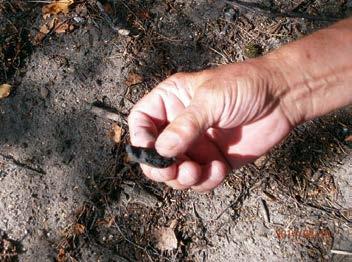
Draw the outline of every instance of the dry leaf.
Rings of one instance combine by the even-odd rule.
[[[84,234],[85,230],[85,226],[81,224],[78,223],[74,225],[73,232],[75,235],[80,235]]]
[[[73,4],[74,2],[74,0],[59,0],[43,6],[42,9],[43,17],[46,18],[50,16],[51,15],[55,15],[60,13],[67,14],[69,10],[69,6]]]
[[[345,142],[352,142],[352,135],[348,136],[345,138]]]
[[[176,249],[178,245],[178,241],[175,234],[173,229],[169,227],[165,227],[156,231],[155,235],[157,244],[156,245],[159,250],[164,251],[172,250]]]
[[[68,32],[73,30],[74,28],[74,26],[69,24],[66,22],[60,24],[56,27],[55,28],[55,32],[59,34],[62,33]]]
[[[56,23],[57,18],[52,18],[54,19],[50,19],[44,24],[40,27],[39,31],[34,38],[34,43],[37,44],[41,43],[48,33],[52,30]]]
[[[4,84],[0,85],[0,99],[2,99],[8,97],[10,95],[12,87],[10,86],[12,85],[7,84]]]
[[[68,22],[61,22],[58,18],[54,17],[46,20],[42,26],[40,27],[39,31],[36,35],[33,40],[34,44],[40,44],[50,31],[54,30],[53,31],[58,34],[68,32],[73,30],[74,26],[69,24]]]
[[[65,250],[62,248],[60,248],[58,254],[56,258],[58,262],[64,262],[66,261],[66,257]]]
[[[132,72],[131,71],[128,75],[128,76],[125,82],[127,86],[131,86],[142,83],[143,81],[143,77],[140,75],[136,73]]]
[[[109,228],[113,225],[114,222],[115,224],[115,217],[113,216],[109,216],[109,217],[102,219],[98,220],[97,223],[98,225],[102,225]]]
[[[151,17],[149,12],[147,11],[149,10],[142,10],[138,12],[137,11],[137,15],[140,20],[145,21],[150,19]]]
[[[123,129],[118,125],[114,123],[112,127],[112,130],[111,130],[109,135],[114,142],[116,143],[120,143],[122,135]]]

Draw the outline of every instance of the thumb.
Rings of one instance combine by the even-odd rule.
[[[210,120],[209,113],[202,107],[198,105],[192,104],[186,108],[184,112],[179,115],[176,119],[169,124],[159,136],[156,141],[155,146],[158,153],[166,157],[174,157],[187,151],[190,145],[209,128],[213,124]]]

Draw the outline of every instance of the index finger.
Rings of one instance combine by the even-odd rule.
[[[131,142],[133,145],[143,147],[153,147],[156,138],[166,125],[177,117],[185,108],[190,102],[190,96],[186,88],[184,88],[184,83],[179,82],[179,77],[172,76],[160,83],[160,84],[138,102],[133,108],[128,118],[128,122],[130,130]]]
[[[153,91],[141,99],[133,108],[128,118],[128,123],[130,131],[130,136],[132,145],[142,147],[153,147],[157,136],[158,136],[158,127],[162,125],[166,122],[166,114],[164,104],[158,92],[154,89]]]

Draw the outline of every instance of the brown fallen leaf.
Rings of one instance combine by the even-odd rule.
[[[100,225],[104,226],[108,228],[110,228],[113,224],[114,222],[115,224],[115,217],[113,216],[108,216],[110,217],[105,217],[107,218],[97,220],[97,224]]]
[[[40,44],[46,36],[54,27],[56,23],[57,18],[52,18],[54,19],[48,19],[39,29],[39,31],[35,36],[33,40],[34,44]]]
[[[0,87],[0,99],[2,99],[8,97],[10,95],[12,87],[11,85],[4,83],[6,84],[1,84]]]
[[[140,20],[145,21],[149,20],[151,17],[149,12],[147,11],[149,10],[139,10],[141,11],[137,12],[137,15]]]
[[[140,75],[136,73],[132,72],[130,72],[127,77],[126,81],[125,82],[127,86],[131,86],[142,83],[143,81],[143,77]]]
[[[112,129],[109,134],[110,138],[116,143],[120,143],[122,135],[123,130],[120,126],[115,123],[112,125]]]
[[[168,251],[176,249],[178,245],[178,241],[175,234],[174,230],[170,227],[163,227],[155,232],[156,244],[156,246],[159,250],[164,251]]]
[[[60,248],[57,256],[56,259],[58,262],[65,262],[66,260],[66,256],[64,248]]]
[[[73,233],[76,235],[81,235],[85,233],[85,226],[82,224],[77,223],[77,224],[74,225],[73,229]]]
[[[59,34],[69,32],[73,30],[74,28],[75,27],[67,22],[62,22],[64,23],[59,23],[55,28],[55,33]]]
[[[50,16],[51,15],[55,15],[60,13],[67,14],[69,11],[69,6],[73,4],[74,2],[74,0],[58,0],[43,6],[42,9],[42,13],[44,18],[46,18]]]
[[[74,30],[74,26],[70,24],[66,21],[63,22],[58,18],[54,16],[54,17],[46,19],[43,25],[39,28],[39,32],[37,33],[33,39],[33,43],[37,45],[41,43],[46,36],[52,31],[58,34],[69,32],[73,30]]]
[[[345,142],[352,142],[352,135],[350,135],[345,138]]]

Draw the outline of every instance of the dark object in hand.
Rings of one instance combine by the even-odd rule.
[[[165,168],[170,166],[176,162],[176,158],[168,158],[164,157],[157,153],[157,151],[153,148],[147,148],[137,147],[130,145],[126,145],[126,151],[130,160],[134,162],[145,164],[153,167],[160,168]]]

